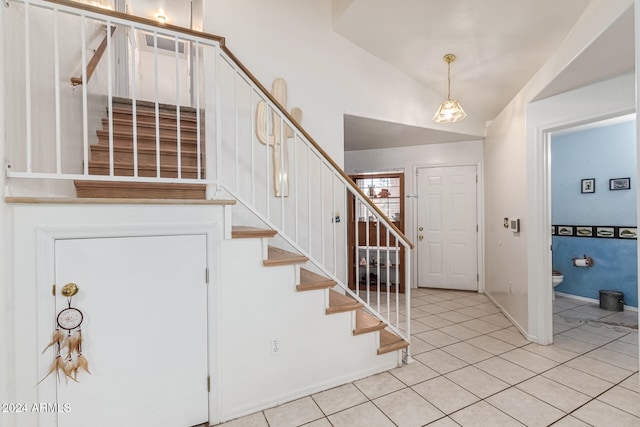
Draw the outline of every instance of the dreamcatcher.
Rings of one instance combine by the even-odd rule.
[[[77,308],[71,306],[72,302],[72,297],[77,294],[79,287],[73,283],[68,283],[63,287],[61,292],[63,296],[67,297],[68,306],[58,313],[56,320],[56,327],[51,341],[43,351],[43,353],[52,346],[55,351],[55,357],[47,375],[39,382],[41,382],[51,374],[55,372],[58,379],[60,379],[60,373],[63,372],[66,383],[70,379],[77,382],[77,378],[78,370],[82,369],[90,374],[88,366],[88,361],[82,353],[82,342],[83,340],[81,326],[83,319],[83,313]],[[63,357],[63,350],[67,352]]]

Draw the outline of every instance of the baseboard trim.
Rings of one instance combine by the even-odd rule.
[[[502,314],[506,316],[520,333],[528,340],[534,342],[538,343],[537,337],[530,335],[511,315],[492,297],[490,293],[485,291],[484,293],[490,301],[502,312]]]
[[[555,294],[557,296],[566,297],[566,298],[578,300],[592,303],[599,304],[599,300],[597,299],[589,298],[561,292],[556,291]],[[638,308],[631,306],[625,305],[623,306],[624,310],[625,310],[638,312]]]
[[[209,420],[212,426],[271,408],[323,391],[356,381],[360,379],[391,370],[398,367],[398,361],[400,357],[388,352],[387,354],[376,356],[381,358],[386,356],[389,360],[385,363],[382,363],[374,368],[364,370],[335,378],[318,384],[281,395],[272,398],[267,401],[234,409],[225,414],[218,420]],[[396,353],[401,354],[402,350],[397,350]]]

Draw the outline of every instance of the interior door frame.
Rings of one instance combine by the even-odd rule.
[[[216,223],[203,223],[199,224],[164,224],[120,226],[43,226],[36,229],[37,278],[36,291],[36,303],[37,313],[54,316],[55,309],[51,301],[52,286],[55,282],[55,240],[100,238],[172,236],[195,235],[204,235],[206,239],[206,256],[209,279],[207,298],[208,374],[211,380],[208,398],[208,411],[209,423],[219,419],[221,411],[221,384],[220,380],[222,353],[220,344],[219,317],[219,281],[220,251],[217,247],[223,236],[221,225]],[[57,402],[56,385],[51,381],[45,381],[38,385],[39,402]],[[56,425],[57,412],[39,413],[39,425]],[[44,320],[37,320],[38,343],[47,342],[50,338],[50,330],[45,331],[40,327]]]
[[[530,340],[542,345],[548,345],[553,343],[553,304],[552,299],[553,287],[549,285],[552,268],[552,237],[550,232],[545,233],[541,230],[551,230],[552,222],[551,203],[552,199],[551,178],[551,142],[552,134],[565,129],[635,113],[635,111],[625,108],[604,111],[578,118],[569,118],[557,120],[542,120],[530,129],[536,146],[529,148],[534,152],[535,165],[533,182],[536,186],[536,191],[530,191],[535,201],[532,205],[536,211],[535,220],[530,220],[533,224],[532,229],[531,246],[536,262],[535,268],[531,268],[529,288],[529,331],[527,335]],[[640,280],[638,286],[640,288]]]
[[[419,197],[418,190],[418,182],[417,177],[419,169],[448,167],[465,166],[475,166],[478,179],[476,189],[476,217],[478,225],[477,240],[477,248],[478,284],[477,293],[484,293],[485,289],[484,253],[484,185],[482,161],[476,162],[446,162],[426,163],[413,165],[412,172],[412,185],[414,192],[405,197]],[[405,205],[405,211],[411,210],[413,218],[411,222],[411,233],[410,238],[417,242],[418,203],[413,203],[412,207]],[[418,288],[418,251],[414,249],[413,254],[412,275],[416,279],[412,281],[412,288]],[[409,227],[409,220],[405,226],[405,234]]]

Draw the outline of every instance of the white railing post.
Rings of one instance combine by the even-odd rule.
[[[222,116],[221,98],[222,100],[221,88],[220,63],[221,57],[218,46],[214,50],[214,89],[215,105],[214,109],[215,121],[215,136],[214,141],[215,147],[215,180],[219,185],[222,181]],[[196,64],[194,73],[197,76],[195,80],[198,84],[194,85],[198,97],[199,97],[201,85],[198,72],[200,65],[197,46],[195,46],[196,58]],[[198,127],[197,151],[198,155],[198,168],[200,168],[200,131]],[[214,150],[208,149],[206,152],[209,159],[211,155],[209,153]],[[207,122],[211,120],[207,114]],[[207,162],[207,165],[213,164],[214,162]],[[208,133],[205,140],[209,141]],[[210,172],[211,166],[208,166],[208,172]],[[210,61],[207,55],[207,63]],[[207,197],[211,196],[209,193]]]
[[[112,23],[108,19],[106,27],[106,34],[107,46],[106,50],[107,60],[107,92],[109,115],[108,114],[109,126],[109,176],[113,177],[115,175],[114,170],[114,146],[113,123],[113,91],[112,68],[111,43],[111,29]]]
[[[161,151],[160,136],[160,122],[159,99],[159,75],[158,52],[158,35],[157,31],[154,31],[154,44],[153,48],[154,54],[154,97],[155,119],[155,130],[156,152],[156,177],[161,178],[161,169],[160,155]]]
[[[62,173],[61,123],[60,86],[59,41],[59,28],[58,11],[54,10],[53,18],[54,30],[54,91],[55,113],[55,135],[56,157],[56,173]]]
[[[405,316],[407,320],[406,332],[406,336],[410,338],[411,336],[411,300],[410,296],[411,292],[411,282],[410,278],[411,266],[411,258],[409,248],[406,244],[404,245],[405,251],[405,257],[404,261],[405,265],[405,298],[406,312]],[[413,359],[411,355],[411,344],[406,348],[405,353],[404,362],[408,364],[413,362]]]
[[[280,166],[279,170],[277,170],[277,180],[279,181],[280,195],[280,205],[281,215],[280,222],[282,230],[286,230],[285,217],[285,199],[288,195],[288,175],[288,160],[284,159],[286,155],[285,151],[287,146],[287,141],[284,120],[278,116],[279,126],[276,128],[279,133],[280,146],[277,154],[280,158],[279,162]],[[274,138],[274,150],[275,148],[275,142],[278,138]]]
[[[82,113],[83,135],[83,175],[89,175],[89,138],[88,115],[88,99],[87,90],[82,90]],[[83,88],[87,86],[87,75],[86,71],[87,63],[86,50],[87,52],[86,41],[86,16],[82,14],[81,19],[81,44],[82,48],[81,61],[82,73],[81,75]]]
[[[255,156],[255,146],[257,142],[256,130],[256,118],[255,114],[251,114],[251,137],[250,142],[251,148],[250,171],[251,176],[250,181],[250,191],[251,196],[250,198],[251,202],[254,207],[256,203],[255,194],[255,169],[256,165]],[[250,97],[249,104],[251,109],[254,109],[254,95],[255,91],[252,89],[250,92]]]
[[[294,197],[294,237],[296,241],[299,241],[299,205],[298,201],[299,197],[298,186],[298,166],[297,151],[298,141],[297,134],[294,134],[293,141],[293,159],[294,157],[293,166],[294,170],[293,175]]]
[[[176,91],[175,95],[176,99],[176,148],[177,170],[177,177],[182,179],[182,159],[181,126],[181,110],[180,89],[179,54],[179,40],[176,36],[174,40],[175,58],[175,70],[176,76],[175,83]],[[157,158],[161,158],[159,154]]]
[[[134,177],[138,177],[139,175],[138,143],[137,104],[137,92],[138,88],[137,83],[137,61],[133,60],[132,63],[132,73],[133,77],[131,80],[131,85],[132,91],[131,95],[132,115],[132,139],[133,161],[133,169]],[[130,28],[131,33],[134,34],[134,29],[132,25]],[[135,36],[132,39],[132,43],[135,43]]]
[[[332,229],[333,251],[333,260],[332,258],[333,266],[333,271],[334,275],[337,275],[337,246],[336,237],[337,239],[336,229],[337,225],[336,220],[336,201],[334,176],[332,173],[331,178],[332,207],[331,216],[331,222],[333,225]]]
[[[28,174],[32,174],[32,129],[31,106],[31,62],[30,58],[31,54],[30,42],[31,36],[30,3],[30,2],[25,0],[25,89],[25,121],[26,127],[25,131],[26,155],[26,170]]]

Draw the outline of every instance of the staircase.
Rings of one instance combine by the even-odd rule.
[[[196,110],[190,107],[180,107],[180,127],[178,121],[175,105],[159,104],[157,115],[155,103],[136,101],[137,177],[158,177],[158,160],[156,155],[159,146],[160,178],[178,178],[178,160],[181,165],[180,177],[198,179],[198,155],[200,156],[200,178],[204,178],[204,132],[201,124],[201,148],[198,154],[197,123]],[[131,99],[112,98],[111,124],[108,108],[102,122],[102,129],[97,131],[97,144],[90,145],[90,157],[88,168],[90,175],[110,175],[110,151],[113,157],[113,175],[117,177],[135,177],[134,154],[134,114]],[[352,313],[352,332],[354,336],[377,332],[377,355],[405,349],[409,344],[386,328],[386,324],[367,311],[363,304],[346,295],[333,280],[300,267],[295,271],[299,280],[295,287],[296,292],[327,291],[325,314]],[[176,182],[152,182],[120,180],[74,180],[78,198],[115,198],[162,199],[205,199],[206,185]],[[306,264],[308,258],[269,245],[263,263],[264,267],[269,267]],[[269,239],[275,237],[276,231],[240,226],[235,226],[232,231],[232,239]],[[110,133],[114,146],[110,149]]]
[[[180,126],[178,126],[176,106],[158,104],[158,122],[156,127],[156,103],[137,101],[136,105],[137,177],[152,177],[193,179],[204,178],[205,173],[204,150],[204,124],[201,125],[200,152],[198,154],[197,124],[196,109],[189,107],[180,107]],[[163,182],[80,180],[75,180],[77,196],[81,198],[137,198],[160,199],[205,199],[206,184],[198,184]],[[119,177],[134,177],[136,168],[134,162],[134,119],[131,99],[112,98],[113,175]],[[90,145],[90,159],[88,167],[89,175],[110,175],[110,152],[109,111],[102,120],[102,128],[96,132],[98,143]],[[200,176],[198,176],[198,155],[200,159]],[[158,145],[160,171],[158,175]],[[178,170],[179,161],[182,167]]]
[[[138,100],[136,104],[137,147],[138,177],[157,177],[157,146],[160,154],[160,178],[178,178],[178,129],[180,134],[180,152],[181,174],[182,178],[198,178],[197,125],[196,109],[181,106],[179,130],[175,106],[162,104],[158,106],[159,113],[156,127],[156,104]],[[353,312],[353,336],[378,332],[378,355],[406,348],[410,344],[385,328],[386,324],[368,312],[361,303],[343,293],[333,280],[301,267],[296,270],[299,280],[295,288],[297,292],[328,291],[326,315]],[[74,180],[78,198],[194,199],[205,199],[206,184],[127,181]],[[113,98],[112,104],[113,174],[119,177],[133,177],[135,168],[134,161],[134,116],[131,99]],[[96,132],[98,143],[90,146],[91,154],[88,167],[90,175],[110,175],[110,153],[109,110],[102,120],[102,128]],[[263,265],[267,267],[306,264],[308,258],[269,245]],[[269,239],[275,237],[276,231],[236,225],[232,231],[232,239]],[[200,176],[204,178],[204,132],[201,132],[200,169]]]
[[[336,282],[326,277],[306,269],[300,266],[307,262],[309,258],[268,245],[267,258],[263,260],[263,266],[268,267],[292,265],[299,266],[299,280],[295,287],[296,292],[328,291],[328,303],[325,310],[325,315],[353,312],[352,324],[353,324],[352,332],[353,336],[378,332],[378,343],[377,354],[380,355],[406,348],[410,344],[385,328],[385,323],[366,311],[361,303],[337,290]],[[275,237],[276,231],[244,226],[234,226],[232,232],[232,239],[260,238],[267,239]]]
[[[214,417],[231,418],[340,385],[399,366],[405,348],[405,361],[411,362],[409,285],[403,303],[397,290],[388,288],[383,302],[377,285],[376,294],[348,289],[347,222],[340,218],[340,210],[348,218],[346,202],[350,196],[364,204],[367,218],[372,216],[388,239],[395,238],[406,255],[413,245],[368,198],[300,124],[300,114],[289,114],[282,91],[269,92],[226,46],[223,37],[141,21],[126,14],[75,2],[32,0],[10,10],[27,23],[30,9],[52,11],[37,32],[25,24],[30,46],[24,46],[26,57],[37,57],[43,46],[53,46],[43,60],[7,69],[9,80],[27,88],[24,104],[31,107],[13,109],[7,141],[13,141],[5,155],[7,184],[18,194],[38,195],[49,200],[56,193],[64,204],[77,204],[69,200],[68,188],[73,179],[78,198],[86,198],[78,204],[93,204],[88,198],[109,198],[105,203],[151,205],[136,207],[136,215],[167,213],[166,221],[184,224],[180,217],[182,205],[224,204],[224,208],[193,208],[197,224],[207,227],[207,266],[203,266],[203,278],[207,277],[209,371],[217,374],[207,378],[218,394],[210,393],[209,406]],[[111,97],[111,65],[103,63],[108,78],[95,85],[70,92],[62,86],[67,78],[39,79],[36,66],[58,71],[60,60],[78,56],[78,47],[91,39],[77,31],[71,40],[49,36],[71,22],[105,34],[105,58],[117,57],[110,34],[153,31],[155,35],[195,47],[194,73],[180,77],[190,78],[191,97],[205,101],[208,137],[204,137],[204,110]],[[87,142],[66,136],[81,134],[74,118],[91,117],[95,100],[109,100],[100,128]],[[230,226],[241,217],[272,230]],[[155,86],[170,100],[175,88],[169,83]],[[125,218],[99,217],[98,223],[128,223]],[[238,209],[232,211],[228,200],[205,200],[214,197],[234,198]],[[54,112],[41,95],[55,94]],[[176,283],[176,304],[181,304],[181,283]],[[182,55],[174,55],[177,68],[187,61]],[[268,245],[274,242],[298,253],[293,253]],[[90,73],[84,70],[80,82],[87,84]],[[288,193],[278,191],[287,178]],[[136,99],[140,93],[134,84],[130,91]],[[110,26],[123,28],[116,33],[106,31]],[[189,343],[180,342],[187,353]]]

